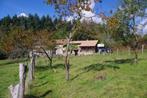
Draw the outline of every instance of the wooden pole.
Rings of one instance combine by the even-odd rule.
[[[19,89],[19,84],[15,85],[10,85],[8,88],[10,92],[10,98],[20,98],[18,97],[19,91],[18,92]]]
[[[32,50],[31,60],[29,65],[28,78],[30,83],[34,78],[34,77],[35,71],[34,73],[35,69],[35,55]]]
[[[144,54],[144,45],[142,43],[142,54]]]
[[[26,69],[24,68],[26,68],[24,64],[19,64],[19,77],[20,81],[19,86],[19,98],[24,98],[25,89],[25,85],[26,75]]]
[[[33,79],[35,78],[35,61],[36,57],[33,51],[32,59],[31,64],[32,62],[32,67]]]
[[[26,72],[26,66],[23,64],[19,64],[19,83],[18,84],[13,86],[14,85],[10,85],[9,88],[11,96],[11,98],[24,98],[25,88]]]
[[[28,78],[30,83],[33,79],[33,71],[31,70],[33,70],[31,62],[28,67],[29,67],[28,74]]]
[[[117,55],[118,57],[118,53],[119,51],[117,47],[117,49]]]
[[[128,49],[128,55],[131,55],[131,50],[129,46]]]

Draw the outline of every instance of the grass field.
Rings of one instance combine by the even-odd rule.
[[[144,55],[140,54],[139,57],[139,63],[135,65],[131,64],[131,60],[130,59],[132,55],[128,55],[128,53],[122,52],[117,56],[115,53],[111,55],[103,55],[83,56],[71,57],[71,61],[70,81],[66,81],[65,78],[64,61],[62,57],[54,58],[53,66],[52,70],[48,68],[48,62],[46,58],[38,58],[37,61],[37,65],[35,71],[35,79],[33,82],[33,84],[27,92],[27,98],[147,98],[147,51]],[[2,60],[4,61],[0,61],[0,98],[7,98],[8,96],[8,89],[7,89],[10,84],[13,84],[17,83],[18,79],[18,61]]]

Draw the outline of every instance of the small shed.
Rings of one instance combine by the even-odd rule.
[[[81,41],[71,41],[70,44],[73,45],[77,46],[78,47],[74,50],[72,50],[74,51],[70,53],[74,53],[76,55],[87,55],[92,54],[97,52],[97,46],[98,40],[83,40]],[[62,40],[57,40],[56,43],[57,43],[56,46],[57,47],[56,50],[56,54],[61,54],[59,55],[63,54],[64,56],[64,50],[65,50],[63,46],[67,44],[67,43],[66,39],[60,39]]]
[[[90,54],[96,53],[97,51],[97,46],[98,40],[85,40],[87,41],[82,41],[80,45],[79,44],[80,49],[80,53],[85,55]]]

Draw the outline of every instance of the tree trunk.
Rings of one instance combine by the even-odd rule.
[[[52,57],[50,60],[50,66],[52,69]]]
[[[42,48],[47,57],[50,62],[50,66],[52,69],[52,62],[53,56],[53,52],[54,51],[50,50],[51,53],[50,54],[50,57],[44,48],[42,47],[41,46],[41,50]]]
[[[66,79],[68,82],[69,78],[69,68],[70,70],[69,63],[68,50],[67,48],[66,50],[65,58],[65,62],[66,74]],[[68,49],[68,46],[67,47]]]
[[[69,61],[65,61],[67,62],[66,65],[66,80],[68,81],[70,79],[69,68],[70,64],[69,66]]]
[[[53,55],[53,51],[51,49],[50,51],[50,57],[49,62],[50,60],[49,65],[51,69],[52,67]]]
[[[66,79],[67,81],[71,78],[68,76],[70,76],[69,72],[69,68],[67,69],[66,70]]]
[[[69,32],[69,36],[67,38],[67,43],[65,55],[65,62],[66,76],[66,77],[67,82],[70,78],[70,69],[69,56],[68,52],[69,50],[70,42],[72,38],[72,36],[76,31],[78,29],[75,24],[72,28],[71,32]]]
[[[134,63],[137,64],[138,62],[138,53],[136,49],[134,51],[135,56],[134,59]]]
[[[67,44],[65,56],[65,61],[66,75],[66,80],[68,81],[70,78],[70,73],[69,72],[70,68],[69,57],[69,53],[68,55],[69,48],[71,37],[71,33],[70,33],[68,38],[67,39]]]

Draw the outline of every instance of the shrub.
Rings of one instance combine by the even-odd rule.
[[[4,51],[0,50],[0,60],[8,58],[7,57],[7,55]]]

